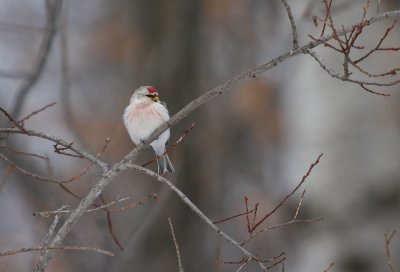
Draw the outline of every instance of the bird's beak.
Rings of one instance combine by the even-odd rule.
[[[159,100],[159,99],[158,95],[154,95],[151,97],[154,102],[158,102]]]
[[[149,95],[145,95],[153,100],[151,101],[158,102],[159,100],[159,98],[157,94],[147,94]]]

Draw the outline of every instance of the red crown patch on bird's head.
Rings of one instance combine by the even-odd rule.
[[[148,86],[147,88],[149,93],[152,94],[158,93],[157,89],[156,88],[152,86]]]

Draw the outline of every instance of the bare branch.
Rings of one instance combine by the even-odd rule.
[[[39,158],[44,160],[48,160],[48,158],[47,156],[43,156],[35,153],[31,153],[18,150],[15,149],[4,145],[0,145],[0,149],[2,149],[10,151],[16,154],[27,156],[29,156]]]
[[[311,173],[314,167],[319,164],[321,157],[322,159],[323,153],[321,153],[314,162],[314,163],[311,164],[308,170],[296,187],[287,195],[283,198],[281,202],[271,211],[268,213],[253,226],[253,230],[254,230],[260,225],[264,222],[273,214],[290,198],[301,186],[304,183]]]
[[[319,222],[323,220],[323,218],[311,219],[297,219],[300,209],[301,208],[305,193],[304,189],[300,199],[294,215],[293,217],[290,221],[283,223],[271,226],[266,227],[257,231],[254,234],[254,229],[250,232],[249,233],[250,235],[245,239],[241,242],[241,246],[245,244],[251,240],[257,235],[263,232],[272,230],[295,224],[306,224]]]
[[[254,212],[255,209],[251,209],[253,210],[243,212],[226,218],[218,220],[214,220],[213,223],[216,224],[222,223],[230,220],[236,218],[246,215],[248,215],[250,213]]]
[[[332,39],[334,35],[330,34],[320,38],[318,41],[312,41],[299,48],[296,50],[287,52],[273,59],[268,62],[249,71],[233,78],[219,85],[195,99],[188,104],[157,129],[146,139],[128,154],[120,161],[114,164],[109,170],[106,164],[103,169],[104,173],[97,183],[94,185],[85,198],[83,198],[73,213],[69,216],[61,227],[51,243],[51,245],[56,245],[60,244],[71,230],[74,225],[84,212],[95,200],[119,172],[128,169],[132,165],[130,162],[135,160],[139,154],[148,147],[151,142],[167,129],[173,126],[199,107],[212,99],[226,92],[235,86],[254,78],[258,75],[271,69],[290,58],[302,54],[307,54],[308,50],[316,47]],[[374,16],[364,22],[365,25],[369,25],[379,21],[400,16],[400,11],[391,11]],[[238,244],[237,242],[225,234],[221,234],[220,230],[206,217],[212,227],[221,236],[225,238],[229,243]],[[44,271],[54,254],[49,253],[42,264],[35,271]],[[340,36],[352,31],[353,25],[338,31],[337,35]],[[251,256],[255,256],[245,249],[241,247],[240,251],[245,252]],[[151,171],[144,168],[140,168],[142,172]],[[158,180],[163,178],[155,176]],[[203,215],[201,210],[199,216]]]
[[[138,206],[143,206],[147,200],[148,201],[149,199],[153,199],[157,201],[158,201],[158,197],[157,194],[153,193],[153,194],[148,195],[144,197],[138,201],[128,205],[118,208],[112,208],[108,209],[108,211],[113,212],[122,212],[127,210],[130,209],[134,208]]]
[[[331,270],[331,267],[332,269],[335,264],[333,261],[328,267],[328,268],[325,269],[324,272],[327,272]]]
[[[336,41],[338,46],[331,45],[329,42],[323,41],[324,46],[326,46],[342,55],[343,59],[343,75],[326,68],[326,66],[318,56],[309,47],[306,52],[313,57],[328,74],[337,79],[356,84],[366,91],[377,95],[386,96],[390,95],[370,89],[373,87],[385,87],[400,84],[400,79],[394,80],[390,82],[374,82],[362,80],[358,80],[351,78],[352,72],[349,70],[351,65],[365,75],[376,78],[384,79],[388,76],[395,76],[400,67],[392,69],[388,72],[374,74],[361,67],[359,63],[366,59],[375,52],[380,51],[398,51],[400,48],[394,47],[389,47],[385,48],[381,46],[384,41],[395,26],[396,20],[388,27],[375,47],[371,49],[358,58],[354,60],[351,55],[352,49],[362,50],[366,47],[355,44],[358,39],[364,31],[364,29],[368,26],[371,19],[367,20],[366,17],[369,6],[369,2],[368,0],[363,8],[363,12],[359,23],[353,26],[348,36],[345,28],[342,24],[342,32],[344,35],[344,40],[340,38],[339,32],[334,24],[331,12],[331,8],[332,0],[322,0],[325,5],[326,13],[325,19],[317,18],[316,20],[322,21],[323,25],[321,35],[324,33],[326,25],[332,30],[333,41]],[[319,41],[319,38],[315,38],[309,35],[314,41]]]
[[[385,246],[387,261],[388,269],[390,272],[394,272],[395,271],[393,265],[393,263],[391,255],[390,244],[393,238],[397,231],[395,230],[393,230],[390,235],[388,232],[385,232],[384,236],[385,240]]]
[[[299,48],[298,39],[297,29],[294,18],[289,5],[287,2],[287,0],[281,0],[286,10],[288,17],[289,18],[292,30],[292,36],[293,42],[292,40],[293,45],[292,46],[292,50],[295,50]]]
[[[165,178],[150,170],[141,166],[127,163],[125,167],[127,169],[131,169],[148,175],[154,178],[158,181],[168,186],[172,191],[176,193],[179,198],[203,221],[208,225],[223,239],[237,248],[245,255],[249,258],[254,260],[258,260],[257,256],[250,252],[242,246],[236,241],[224,232],[209,219],[187,196],[175,186],[171,182]],[[260,261],[256,261],[263,270],[267,270],[266,269],[265,265]]]
[[[184,272],[184,271],[181,259],[179,248],[173,226],[171,219],[168,216],[168,220],[172,237],[172,238],[175,248],[177,256],[179,272]]]
[[[299,201],[299,203],[296,210],[295,214],[292,220],[292,221],[297,219],[297,217],[298,215],[303,202],[304,197],[306,190],[303,190],[303,192]]]
[[[13,162],[7,158],[7,157],[0,153],[0,158],[24,175],[27,176],[28,176],[35,180],[59,184],[61,183],[65,183],[65,181],[54,179],[50,178],[35,174],[18,166]]]
[[[386,93],[377,92],[366,87],[366,85],[379,86],[391,86],[395,84],[397,84],[397,82],[391,83],[366,83],[362,81],[354,80],[340,75],[333,70],[329,68],[325,65],[323,61],[314,51],[310,50],[308,50],[308,54],[314,58],[323,70],[327,72],[331,77],[344,81],[358,84],[366,91],[376,95],[382,96],[386,97],[391,95]]]
[[[179,143],[181,143],[186,136],[187,135],[194,129],[195,125],[195,123],[193,122],[188,129],[186,129],[176,142],[174,144],[167,147],[164,153],[161,154],[154,157],[154,158],[143,164],[141,165],[144,167],[145,167],[153,162],[157,160],[166,154],[170,152],[176,148]]]
[[[60,217],[60,215],[56,215],[51,225],[47,234],[46,233],[46,238],[44,244],[44,248],[46,248],[50,242],[52,237],[54,233],[54,231],[59,221]],[[47,250],[43,250],[45,251],[42,251],[39,258],[39,262],[42,261],[47,252]],[[60,211],[66,208],[68,206],[64,205],[62,207],[57,210],[58,211]]]
[[[269,259],[263,259],[265,260],[260,259],[256,259],[256,260],[250,257],[248,258],[242,258],[239,260],[231,261],[217,260],[217,263],[228,264],[236,265],[241,264],[241,266],[236,270],[239,271],[252,260],[255,261],[262,263],[271,263],[273,264],[266,268],[266,270],[268,270],[283,262],[285,259],[286,261],[286,257],[284,257],[285,253],[286,252],[281,252],[280,254]]]
[[[70,143],[68,143],[62,139],[51,135],[45,134],[47,133],[32,130],[28,130],[22,131],[20,129],[14,128],[0,128],[0,133],[17,134],[24,134],[28,136],[33,136],[45,139],[53,142],[59,145],[64,147],[68,147],[74,152],[80,155],[84,158],[98,165],[103,171],[104,172],[108,170],[108,165],[94,156],[86,152],[80,150],[71,146]]]
[[[33,116],[47,109],[48,108],[53,106],[57,104],[56,102],[51,102],[53,103],[50,103],[39,109],[32,112],[18,121],[17,123],[21,124],[23,127],[24,122]]]
[[[1,252],[0,253],[0,257],[8,256],[17,254],[21,253],[25,253],[29,252],[47,250],[62,250],[83,251],[87,251],[94,252],[110,256],[114,256],[114,253],[104,250],[92,247],[76,246],[54,246],[50,247],[39,247],[23,248]]]
[[[25,128],[18,123],[7,111],[0,107],[0,111],[6,116],[13,125],[15,127],[16,127],[23,132],[26,132]]]
[[[67,214],[73,212],[73,210],[66,210],[64,209],[62,210],[48,211],[34,212],[33,215],[34,216],[48,217],[52,215],[58,215]],[[86,210],[85,212],[88,213],[94,212],[102,210],[106,208],[122,202],[126,201],[130,199],[129,197],[124,197],[126,198],[121,198],[114,201],[110,202],[98,207],[91,209]]]
[[[113,226],[111,218],[111,214],[106,207],[102,209],[106,212],[107,223],[109,231],[113,239],[114,243],[118,246],[121,251],[125,250],[124,249],[122,245],[119,241],[116,235],[113,230]],[[102,194],[101,193],[99,197],[103,204],[106,204],[106,202]]]

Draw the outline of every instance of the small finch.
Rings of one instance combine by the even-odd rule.
[[[162,103],[159,99],[157,90],[151,86],[143,86],[136,89],[130,99],[130,103],[126,108],[123,115],[124,124],[133,142],[137,145],[149,136],[162,124],[169,120],[169,114],[165,104]],[[174,168],[167,154],[162,155],[166,150],[166,145],[170,135],[170,130],[168,129],[150,144],[154,150],[157,156],[163,155],[157,160],[158,170],[158,174],[163,175],[167,172],[172,173],[174,172]]]

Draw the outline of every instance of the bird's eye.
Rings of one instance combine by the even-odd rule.
[[[150,95],[146,95],[147,97],[152,98],[154,96],[152,95],[148,94]]]

